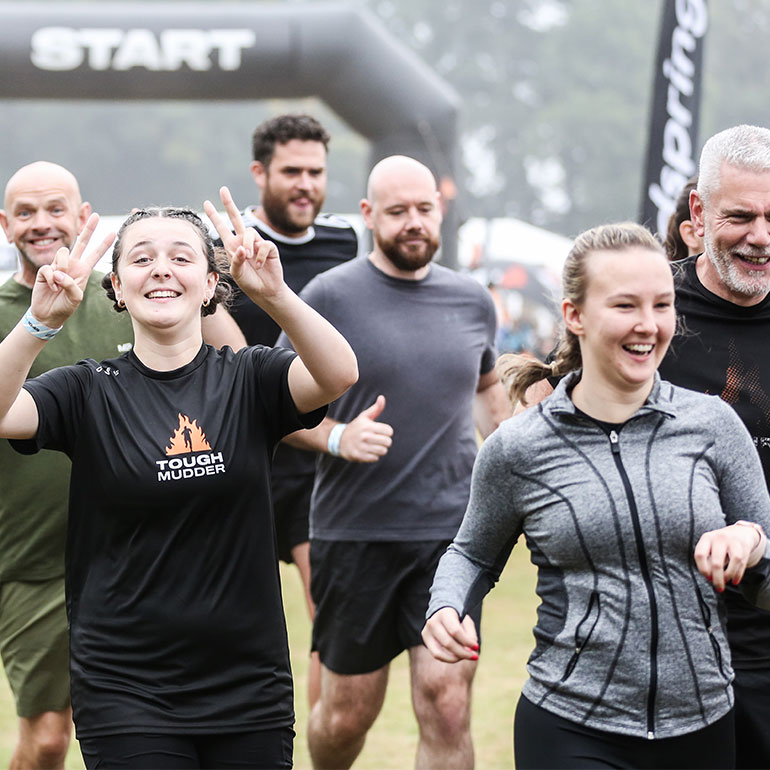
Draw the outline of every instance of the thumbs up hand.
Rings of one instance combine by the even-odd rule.
[[[384,395],[379,395],[373,404],[348,423],[340,438],[339,450],[340,456],[346,460],[353,462],[371,463],[376,462],[387,453],[392,443],[393,429],[388,423],[376,421],[385,408],[386,402]]]

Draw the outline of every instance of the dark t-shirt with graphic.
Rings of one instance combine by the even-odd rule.
[[[357,253],[357,237],[354,229],[345,219],[330,215],[320,215],[305,235],[299,238],[289,238],[278,233],[257,219],[251,208],[243,212],[244,224],[253,227],[264,239],[272,241],[278,246],[285,281],[294,292],[299,293],[310,280],[318,274],[354,258]],[[249,345],[275,345],[281,331],[277,323],[238,288],[233,281],[233,297],[230,312],[240,327]]]
[[[286,433],[317,424],[326,410],[299,416],[288,389],[288,369],[294,355],[291,351],[257,346],[234,353],[203,346],[191,364],[170,372],[152,371],[132,353],[99,364],[92,360],[49,372],[24,384],[38,406],[40,421],[37,439],[13,444],[20,452],[48,448],[61,450],[72,458],[66,565],[67,599],[71,639],[72,701],[80,737],[129,732],[172,733],[209,733],[280,727],[293,723],[292,687],[268,485],[270,458],[275,443]]]
[[[770,486],[770,355],[770,296],[754,306],[743,307],[722,299],[705,288],[696,275],[696,256],[674,263],[676,286],[676,309],[685,329],[675,337],[660,369],[661,376],[679,386],[719,396],[734,407],[751,434],[761,459],[766,483]],[[770,613],[758,609],[746,602],[738,590],[729,586],[725,595],[728,612],[728,635],[735,667],[744,669],[770,666]],[[745,518],[751,519],[751,511],[745,511]]]

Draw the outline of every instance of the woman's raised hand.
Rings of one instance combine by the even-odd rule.
[[[71,251],[65,247],[59,249],[50,265],[44,265],[38,271],[32,294],[30,310],[35,319],[52,328],[58,328],[68,319],[77,308],[82,300],[85,287],[92,270],[106,252],[115,239],[115,233],[110,233],[86,257],[85,252],[99,222],[99,215],[91,214],[76,240]]]
[[[249,295],[251,299],[263,298],[268,300],[277,295],[284,286],[282,268],[277,247],[273,242],[263,239],[254,227],[246,227],[228,188],[223,186],[220,190],[220,197],[226,212],[232,224],[233,232],[210,201],[204,201],[204,210],[219,234],[229,259],[231,274],[241,289]]]

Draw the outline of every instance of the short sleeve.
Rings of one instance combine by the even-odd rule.
[[[481,360],[480,374],[486,374],[494,369],[498,354],[496,346],[497,328],[497,315],[493,300],[487,289],[483,289],[483,297],[486,308],[486,343]]]
[[[98,366],[93,360],[85,360],[75,365],[56,368],[26,382],[23,387],[30,393],[37,407],[39,419],[38,431],[35,438],[24,440],[10,440],[11,446],[20,454],[35,454],[41,449],[59,450],[71,456],[76,443],[79,429],[82,424],[83,409],[90,393],[93,380],[93,367]]]
[[[252,362],[255,372],[259,395],[263,403],[269,432],[275,441],[290,433],[303,429],[313,428],[320,423],[326,414],[327,407],[323,406],[309,413],[303,414],[298,411],[290,392],[288,381],[288,373],[292,362],[298,355],[292,350],[281,347],[256,346],[247,350],[252,358]]]

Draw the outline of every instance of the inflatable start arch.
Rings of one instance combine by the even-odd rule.
[[[370,163],[394,153],[413,155],[428,165],[450,190],[454,179],[459,97],[449,86],[380,26],[370,14],[342,5],[317,4],[124,2],[85,3],[47,2],[0,2],[0,49],[3,55],[5,75],[0,81],[0,98],[140,100],[182,99],[202,100],[318,97],[370,142]],[[443,228],[443,262],[455,264],[456,220],[450,205]]]

